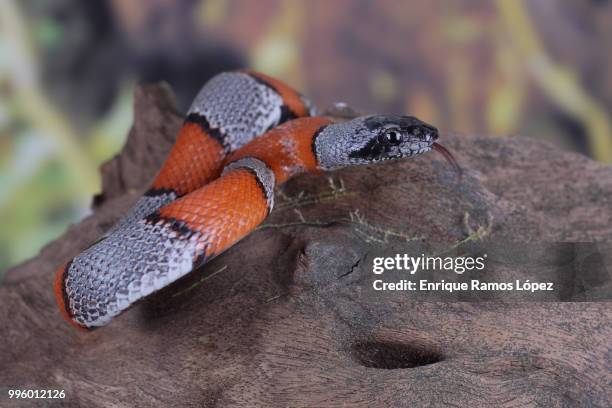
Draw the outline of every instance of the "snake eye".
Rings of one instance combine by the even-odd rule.
[[[386,143],[393,145],[397,145],[398,144],[402,141],[402,137],[401,133],[396,130],[392,129],[390,129],[383,133],[381,142]]]

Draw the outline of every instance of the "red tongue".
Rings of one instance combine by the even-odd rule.
[[[441,145],[436,142],[434,142],[432,146],[434,150],[442,155],[453,167],[460,178],[462,177],[463,172],[461,168],[457,162],[452,154],[445,148]]]

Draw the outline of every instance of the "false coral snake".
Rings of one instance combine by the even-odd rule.
[[[370,115],[339,123],[317,115],[310,102],[290,87],[266,75],[249,71],[220,73],[204,85],[189,110],[175,144],[149,190],[109,233],[59,269],[55,279],[55,295],[63,316],[77,328],[92,328],[104,325],[135,302],[162,288],[223,252],[255,229],[274,207],[274,188],[297,173],[319,170],[326,170],[412,156],[436,149],[448,156],[448,152],[435,142],[438,136],[435,128],[413,117],[393,115]]]

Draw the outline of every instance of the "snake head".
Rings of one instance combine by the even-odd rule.
[[[314,148],[318,158],[320,167],[327,170],[353,165],[368,164],[389,160],[409,157],[430,151],[438,136],[438,132],[436,128],[414,117],[395,115],[372,115],[359,117],[347,122],[331,124],[320,130],[315,140]]]

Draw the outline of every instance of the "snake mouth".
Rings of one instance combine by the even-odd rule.
[[[387,152],[384,152],[374,159],[374,161],[379,162],[383,161],[396,160],[404,158],[408,158],[422,154],[428,152],[432,150],[432,145],[425,145],[410,149],[408,152],[404,152],[400,151],[391,153]]]

